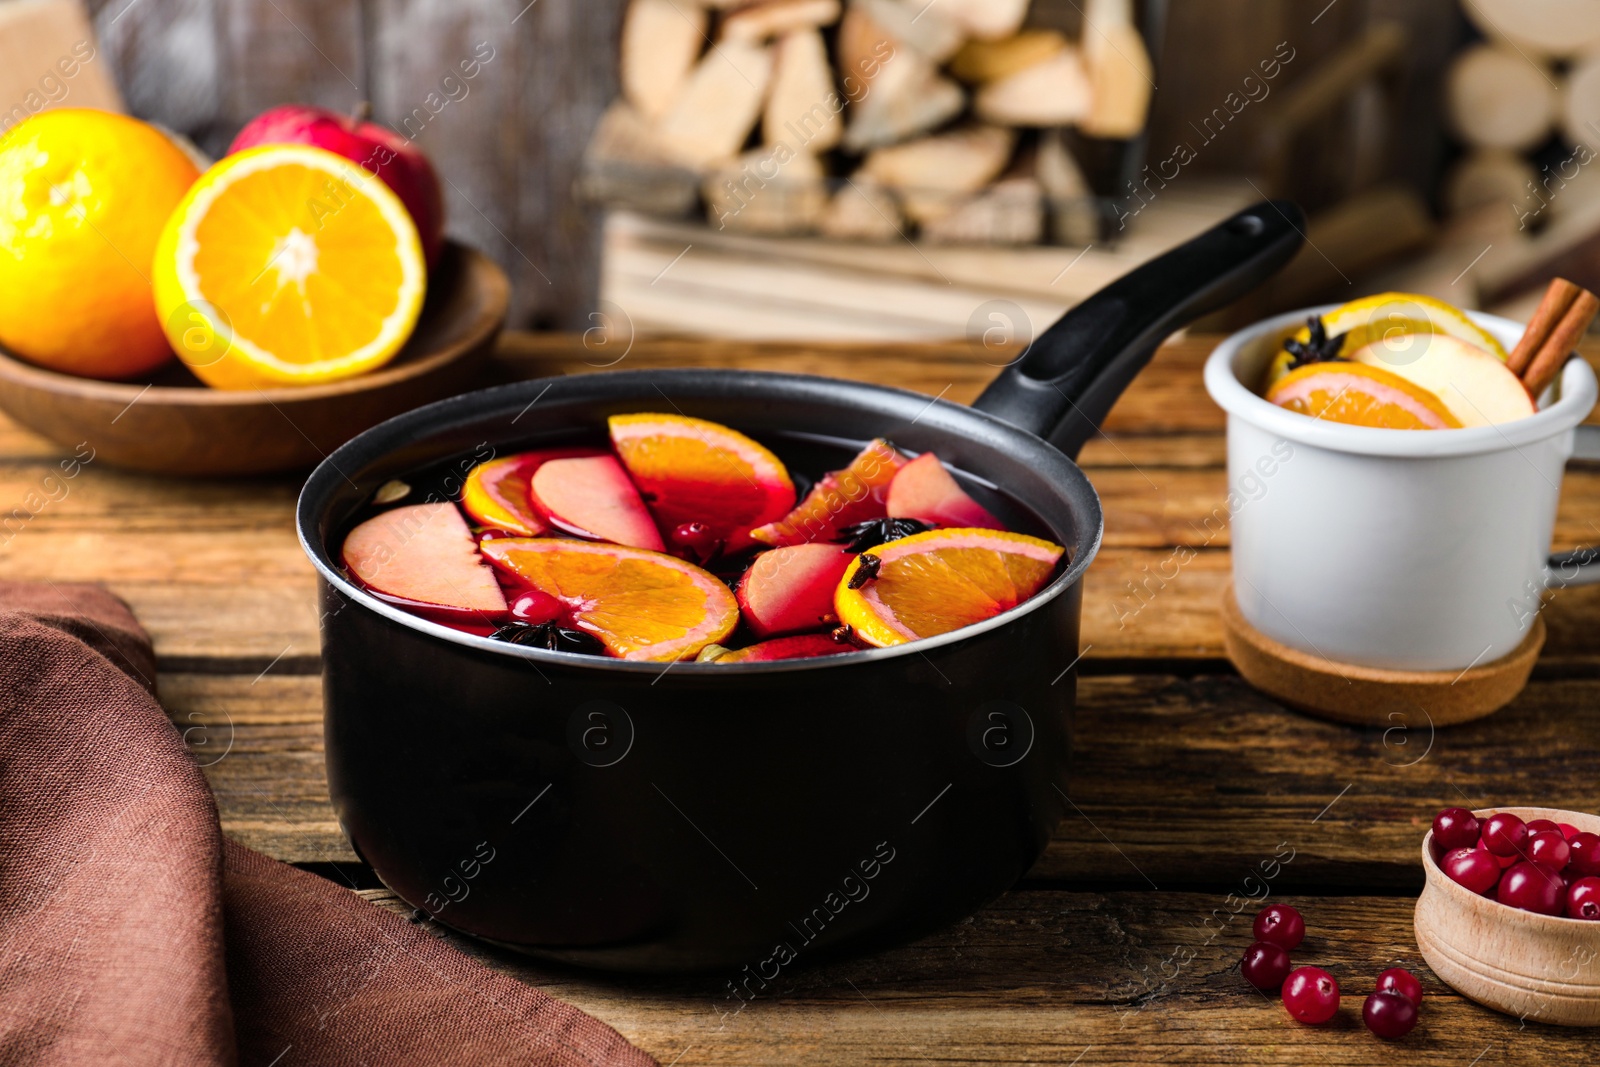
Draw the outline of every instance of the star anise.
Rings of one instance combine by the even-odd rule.
[[[553,621],[535,625],[519,622],[512,622],[497,628],[492,635],[493,638],[521,646],[595,655],[604,655],[604,646],[596,637],[586,632],[561,626]]]
[[[845,544],[848,551],[855,553],[933,529],[933,524],[909,518],[884,518],[870,520],[844,527],[835,539],[836,543]]]
[[[1342,360],[1340,353],[1346,334],[1329,337],[1319,315],[1308,318],[1309,338],[1305,343],[1292,338],[1284,343],[1284,349],[1294,357],[1286,369],[1291,370],[1314,363]]]

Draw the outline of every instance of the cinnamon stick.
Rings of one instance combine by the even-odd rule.
[[[1557,376],[1579,340],[1586,332],[1600,310],[1600,297],[1581,289],[1573,303],[1535,354],[1522,377],[1524,385],[1536,400]]]
[[[1555,278],[1550,283],[1544,296],[1517,345],[1507,360],[1507,367],[1521,378],[1537,352],[1568,311],[1582,289],[1565,278]]]

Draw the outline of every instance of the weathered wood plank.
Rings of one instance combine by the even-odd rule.
[[[162,673],[158,678],[158,693],[165,710],[210,781],[227,834],[274,857],[305,863],[357,861],[339,829],[330,804],[323,761],[321,685],[317,675],[293,675],[274,670],[253,677]]]
[[[1225,549],[1208,547],[1189,555],[1166,548],[1126,548],[1113,545],[1102,550],[1086,576],[1082,637],[1090,659],[1119,658],[1219,658],[1224,652],[1216,608],[1231,579],[1231,560]],[[1592,673],[1599,655],[1593,635],[1600,631],[1600,586],[1555,590],[1542,612],[1550,631],[1538,667],[1541,671]]]
[[[488,245],[512,274],[518,306],[513,310],[512,324],[524,325],[531,321],[584,331],[593,324],[588,315],[597,309],[601,228],[600,211],[577,200],[576,188],[583,152],[604,109],[618,94],[616,66],[623,0],[564,0],[537,2],[514,0],[504,7],[509,28],[519,35],[521,54],[531,58],[517,72],[522,84],[520,132],[516,143],[520,165],[517,202],[518,226],[506,239],[515,255],[504,254],[503,246]]]
[[[1213,894],[1012,892],[964,922],[909,945],[852,961],[807,967],[803,956],[748,1003],[732,997],[726,984],[743,976],[729,973],[660,980],[603,978],[539,963],[429,925],[463,951],[593,1013],[667,1064],[1011,1064],[1285,1064],[1367,1065],[1396,1058],[1415,1064],[1542,1064],[1561,1054],[1583,1054],[1593,1040],[1586,1031],[1522,1024],[1466,1001],[1433,977],[1416,952],[1409,897],[1284,898],[1305,912],[1311,933],[1296,958],[1329,969],[1345,995],[1337,1020],[1321,1029],[1298,1025],[1277,1002],[1247,986],[1237,973],[1254,907],[1235,916],[1223,890]],[[1421,1025],[1397,1047],[1382,1046],[1359,1022],[1360,1005],[1378,972],[1396,964],[1417,972],[1425,988]],[[390,893],[380,890],[361,894],[381,906],[408,912]]]
[[[106,61],[113,73],[131,114],[160,123],[189,136],[208,152],[221,153],[234,131],[219,129],[222,92],[219,70],[219,6],[204,0],[94,0],[90,4],[101,52],[96,61]]]
[[[1420,885],[1417,846],[1433,812],[1444,806],[1528,803],[1588,810],[1594,803],[1591,784],[1600,778],[1600,680],[1535,681],[1512,706],[1481,722],[1434,731],[1424,713],[1382,729],[1354,730],[1289,712],[1232,676],[1118,675],[1082,678],[1069,793],[1074,806],[1029,878],[1063,885],[1174,889],[1233,885],[1286,844],[1297,856],[1280,877],[1281,885],[1307,890],[1414,889]],[[297,863],[354,859],[335,827],[322,767],[320,689],[316,677],[290,676],[275,668],[260,677],[162,674],[161,698],[216,790],[225,830],[252,846]],[[1560,761],[1560,776],[1539,773],[1552,759]]]
[[[320,669],[320,643],[315,585],[312,579],[264,576],[252,573],[241,582],[220,581],[210,584],[113,580],[105,584],[128,603],[152,637],[162,669],[246,673],[252,677],[267,669],[285,673],[314,673]]]
[[[1507,708],[1477,723],[1435,730],[1423,709],[1382,729],[1350,729],[1286,711],[1233,675],[1181,679],[1151,676],[1083,679],[1069,794],[1080,810],[1069,814],[1033,877],[1082,881],[1103,877],[1127,885],[1229,884],[1246,875],[1285,841],[1299,853],[1284,883],[1306,888],[1356,886],[1410,890],[1420,887],[1419,841],[1439,807],[1540,803],[1588,811],[1595,805],[1592,784],[1600,775],[1600,683],[1585,681],[1534,682]],[[1559,774],[1540,773],[1552,758],[1562,768]]]
[[[221,136],[231,138],[243,124],[270,107],[287,103],[313,104],[348,113],[369,96],[361,5],[328,3],[317,0],[269,0],[263,3],[233,3],[221,7],[216,60],[227,75],[222,84],[219,120]]]
[[[431,158],[443,185],[448,230],[460,239],[491,254],[509,270],[519,261],[503,235],[516,232],[518,207],[521,39],[511,21],[522,5],[508,0],[476,0],[446,4],[430,0],[378,0],[369,7],[369,50],[374,117],[416,143]]]

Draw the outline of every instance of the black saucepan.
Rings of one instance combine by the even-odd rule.
[[[1284,264],[1300,245],[1301,214],[1292,203],[1261,203],[1114,283],[1061,318],[969,408],[881,385],[786,374],[695,369],[589,374],[519,383],[438,402],[378,425],[337,450],[313,472],[298,502],[299,537],[320,574],[328,779],[339,821],[359,855],[408,903],[456,929],[530,952],[587,966],[636,971],[723,969],[738,996],[752,995],[788,966],[905,940],[971,914],[1030,869],[1063,812],[1083,576],[1101,541],[1102,513],[1095,491],[1071,458],[1163,338],[1198,315],[1239,297]],[[1040,595],[995,619],[935,639],[842,657],[757,664],[646,664],[520,647],[447,629],[383,603],[348,580],[336,560],[343,533],[385,481],[431,467],[449,493],[476,457],[598,436],[611,413],[669,410],[723,422],[761,439],[798,469],[820,475],[881,435],[910,453],[934,449],[976,498],[1005,518],[1068,546],[1070,563]]]

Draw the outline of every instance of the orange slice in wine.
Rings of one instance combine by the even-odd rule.
[[[888,515],[886,501],[890,484],[898,471],[909,461],[886,440],[878,439],[871,442],[844,469],[824,474],[801,502],[785,515],[750,532],[755,540],[774,547],[797,545],[811,542],[832,543],[846,527]]]
[[[548,527],[531,502],[530,487],[532,476],[548,460],[603,455],[595,449],[574,449],[552,449],[520,453],[491,460],[474,467],[466,478],[461,497],[462,507],[475,522],[485,527],[520,536],[540,536]]]
[[[518,580],[559,599],[567,610],[570,626],[596,636],[612,656],[629,660],[668,662],[695,656],[704,646],[724,640],[738,625],[739,609],[731,590],[715,576],[690,563],[661,553],[611,544],[551,538],[506,538],[483,541],[479,551],[492,563],[515,575]]]
[[[835,608],[840,621],[852,627],[857,637],[869,644],[884,647],[941,634],[993,617],[1029,599],[1049,582],[1066,550],[1061,546],[1029,535],[975,528],[933,530],[897,540],[860,554],[845,573],[835,593]]]
[[[723,543],[723,552],[734,553],[752,544],[749,530],[784,516],[795,502],[795,487],[783,463],[771,451],[749,437],[719,423],[680,415],[644,413],[613,416],[609,419],[610,435],[618,456],[668,541],[681,525],[698,522],[706,525],[709,540]]]

